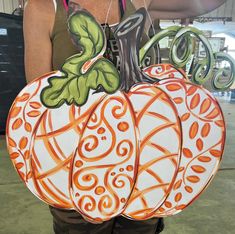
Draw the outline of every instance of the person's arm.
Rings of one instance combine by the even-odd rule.
[[[38,77],[52,70],[52,47],[50,37],[54,22],[55,15],[55,11],[52,0],[28,0],[25,6],[24,13],[23,25],[25,46],[25,69],[27,83]]]

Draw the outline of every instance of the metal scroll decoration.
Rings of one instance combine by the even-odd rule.
[[[76,210],[86,219],[93,222],[102,222],[119,215],[136,220],[143,220],[155,217],[169,216],[180,212],[197,198],[215,175],[221,160],[225,142],[225,125],[222,112],[216,99],[205,89],[187,80],[183,72],[170,64],[156,64],[141,70],[139,63],[139,45],[147,12],[142,8],[120,24],[116,30],[115,35],[119,45],[121,61],[120,74],[116,69],[103,55],[105,48],[105,37],[100,26],[92,16],[85,11],[80,10],[69,17],[69,28],[75,40],[83,49],[82,53],[67,59],[61,71],[56,71],[41,77],[29,84],[19,93],[10,110],[7,125],[7,142],[11,159],[19,175],[31,192],[44,202],[59,208]]]
[[[202,43],[206,51],[206,57],[199,60],[196,65],[192,72],[191,81],[196,84],[203,85],[206,81],[210,81],[213,89],[216,91],[223,91],[229,89],[233,84],[235,80],[235,61],[229,54],[222,52],[213,52],[210,44],[208,40],[204,35],[203,32],[193,27],[188,27],[172,26],[163,30],[159,33],[152,37],[150,41],[148,41],[140,51],[140,59],[141,63],[142,63],[149,50],[156,44],[165,37],[169,37],[173,38],[172,42],[170,46],[170,52],[169,56],[171,63],[178,68],[183,68],[187,64],[191,57],[194,51],[193,48],[192,38],[195,37]],[[228,73],[225,68],[220,68],[215,72],[216,61],[223,61],[228,63],[230,68],[230,74],[224,75],[224,74]],[[183,53],[180,57],[176,51],[183,45],[180,42],[183,40],[185,41],[185,48]],[[225,79],[220,79],[224,76],[225,76]]]

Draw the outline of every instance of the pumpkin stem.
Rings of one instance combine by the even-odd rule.
[[[121,22],[115,32],[115,37],[117,41],[119,49],[119,54],[121,62],[120,67],[120,73],[121,81],[120,90],[123,91],[128,92],[133,85],[142,82],[150,82],[152,83],[157,81],[152,79],[144,74],[141,70],[139,64],[139,47],[141,38],[144,28],[146,17],[146,12],[145,8],[140,8],[135,14],[129,17],[125,21]]]

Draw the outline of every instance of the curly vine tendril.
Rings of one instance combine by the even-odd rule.
[[[216,53],[213,55],[217,58],[215,59],[226,61],[229,63],[231,70],[231,71],[227,79],[226,78],[226,82],[223,82],[221,78],[224,77],[225,68],[219,69],[215,75],[214,79],[212,81],[212,87],[216,90],[222,90],[220,91],[226,90],[233,85],[233,84],[235,80],[235,60],[228,54],[220,52]]]
[[[164,30],[163,30],[155,35],[140,49],[139,54],[140,64],[143,64],[143,62],[149,51],[149,50],[157,44],[159,43],[159,41],[166,37],[174,36],[181,27],[179,26],[171,26]]]
[[[193,41],[192,36],[198,38],[200,42],[202,42],[206,51],[206,57],[198,61],[192,73],[191,81],[197,84],[201,85],[211,78],[212,87],[216,90],[225,90],[232,86],[234,82],[235,78],[235,61],[232,57],[225,53],[221,52],[217,53],[213,53],[212,48],[208,40],[204,35],[202,31],[192,27],[171,26],[163,30],[150,39],[144,46],[140,51],[140,64],[142,64],[149,50],[154,46],[161,40],[166,37],[173,37],[173,40],[171,44],[169,55],[170,60],[173,65],[179,68],[183,67],[187,64],[190,59],[193,52]],[[221,78],[225,72],[225,68],[220,69],[219,68],[215,75],[213,69],[217,60],[223,61],[227,61],[229,63],[231,71],[228,78],[224,82]],[[178,55],[179,47],[182,51],[182,42],[184,39],[185,46],[181,55]]]

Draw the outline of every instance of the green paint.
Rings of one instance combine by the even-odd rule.
[[[230,64],[230,67],[232,72],[228,75],[226,76],[227,78],[226,82],[223,82],[221,78],[224,77],[224,73],[228,72],[223,68],[218,70],[213,80],[212,81],[212,86],[215,90],[219,90],[223,91],[229,89],[229,87],[231,87],[235,80],[235,61],[230,55],[225,53],[219,52],[220,53],[215,53],[215,55],[216,59],[226,61]]]
[[[102,28],[88,12],[84,11],[80,11],[70,16],[68,22],[69,30],[75,43],[82,48],[82,52],[67,59],[62,67],[62,71],[63,75],[60,77],[55,76],[48,79],[49,85],[42,90],[41,95],[41,101],[46,107],[53,108],[57,108],[65,103],[69,105],[74,104],[78,106],[84,105],[88,98],[89,93],[91,89],[98,91],[104,91],[109,94],[114,93],[118,89],[120,84],[119,73],[113,64],[102,56],[106,48],[106,40]],[[100,56],[88,69],[83,71],[82,69],[85,63],[97,57]]]
[[[185,66],[193,53],[192,36],[196,37],[200,41],[202,42],[205,48],[206,52],[206,57],[199,60],[192,73],[191,82],[201,85],[207,81],[207,80],[211,80],[213,88],[216,90],[225,90],[229,88],[234,83],[235,79],[235,62],[233,58],[227,54],[222,52],[217,53],[213,53],[210,43],[204,35],[202,31],[192,27],[171,26],[163,30],[150,39],[144,46],[140,51],[140,64],[142,64],[149,50],[161,40],[166,37],[173,37],[173,40],[171,44],[169,56],[171,62],[175,67],[181,68]],[[231,69],[231,73],[228,77],[226,81],[221,82],[222,73],[224,73],[224,69],[219,69],[215,75],[213,69],[215,66],[215,64],[218,59],[229,63]],[[181,57],[178,56],[177,51],[179,49],[180,43],[183,38],[186,42],[186,47]]]
[[[171,26],[164,30],[163,30],[155,35],[140,49],[139,54],[140,64],[142,64],[150,49],[154,46],[159,43],[159,41],[166,37],[174,36],[181,27],[179,26]]]

